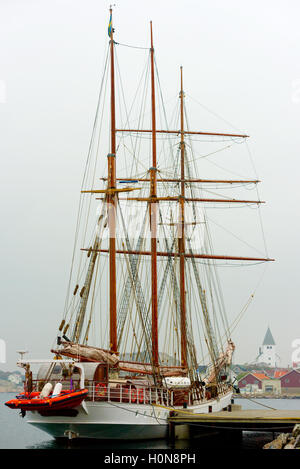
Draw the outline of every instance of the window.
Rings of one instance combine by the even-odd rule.
[[[287,377],[285,380],[285,383],[289,383],[289,379]]]

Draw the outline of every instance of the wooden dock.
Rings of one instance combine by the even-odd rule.
[[[181,426],[190,427],[190,429],[202,431],[231,431],[235,432],[250,431],[275,432],[287,432],[292,430],[295,424],[300,424],[300,410],[278,410],[262,409],[244,410],[240,409],[234,410],[230,411],[222,411],[213,413],[199,414],[195,414],[185,411],[170,412],[169,421],[169,435],[170,439],[176,439],[177,428]]]

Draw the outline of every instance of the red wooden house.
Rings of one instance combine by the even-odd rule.
[[[241,390],[245,388],[250,392],[254,391],[257,389],[261,390],[262,388],[262,382],[264,379],[268,379],[270,378],[263,373],[253,373],[249,372],[243,376],[238,380],[238,386]]]
[[[282,394],[300,394],[300,372],[297,370],[293,369],[285,374],[279,378],[281,382],[281,390]]]

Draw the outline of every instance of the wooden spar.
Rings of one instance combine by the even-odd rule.
[[[210,132],[194,131],[184,131],[184,134],[189,135],[196,135],[217,136],[224,136],[242,138],[249,138],[249,136],[244,134],[219,133]],[[116,129],[116,132],[147,133],[151,133],[151,130],[145,129]],[[175,134],[180,135],[182,131],[178,130],[156,130],[157,133],[168,134]]]
[[[184,179],[184,182],[180,179],[164,178],[160,178],[156,180],[159,182],[182,183],[180,182],[189,183],[227,183],[231,184],[242,183],[249,184],[251,183],[256,184],[260,182],[260,180],[228,180],[200,179]],[[128,183],[132,182],[134,178],[118,178],[115,180],[119,181],[123,181],[125,183],[129,182]],[[150,178],[136,178],[138,179],[134,179],[135,182],[150,182]],[[100,178],[103,180],[107,180],[107,178]]]
[[[178,249],[180,257],[179,259],[180,277],[180,319],[181,341],[181,365],[185,367],[187,364],[187,348],[186,325],[186,308],[185,285],[185,231],[184,233],[185,223],[185,185],[184,181],[185,177],[185,152],[184,129],[184,105],[183,98],[184,100],[183,85],[183,76],[182,67],[180,67],[180,80],[181,84],[180,93],[180,112],[181,134],[180,146],[181,160],[181,181],[180,185],[181,189],[181,193],[179,209],[180,211],[179,221],[180,225],[178,241]]]
[[[150,23],[151,47],[150,51],[151,65],[151,97],[152,119],[152,166],[150,169],[150,202],[149,206],[150,214],[151,244],[151,289],[152,297],[151,301],[152,305],[152,359],[154,367],[158,367],[158,303],[157,280],[157,206],[156,202],[157,194],[157,187],[156,183],[157,177],[156,144],[156,119],[155,96],[154,60],[153,34],[152,27],[152,20]]]
[[[115,111],[115,91],[114,56],[113,25],[111,25],[110,42],[111,74],[111,152],[108,156],[108,179],[107,192],[108,212],[109,234],[109,271],[110,321],[110,349],[113,353],[117,351],[117,320],[116,289],[116,193],[113,191],[116,187],[116,134]],[[110,8],[110,14],[112,19],[112,8]]]
[[[140,190],[140,188],[124,188],[120,189],[109,189],[99,190],[95,189],[91,190],[82,190],[81,193],[99,193],[110,194],[122,192],[130,192],[136,190]]]
[[[185,198],[186,203],[187,202],[200,202],[223,203],[234,203],[255,204],[259,204],[266,203],[263,201],[248,200],[234,199],[223,199],[201,198]],[[119,198],[119,200],[135,201],[144,202],[149,202],[153,199],[146,197],[137,197],[133,198],[130,197],[126,198]],[[180,200],[180,196],[169,196],[171,197],[165,196],[167,197],[157,197],[156,200],[159,201],[170,201],[177,202]],[[96,198],[96,200],[105,200],[101,198],[100,198]]]
[[[188,258],[204,259],[219,260],[230,260],[251,261],[264,262],[273,261],[276,259],[269,258],[247,257],[235,256],[221,255],[199,254],[195,253],[191,254],[186,252],[183,257]],[[122,250],[117,250],[116,252],[117,254],[134,255],[147,255],[151,256],[151,252],[149,251]],[[180,253],[176,252],[162,252],[158,251],[156,256],[169,257],[178,257]],[[107,253],[110,252],[106,249],[96,249],[97,252]],[[87,251],[91,248],[80,248],[84,251]]]

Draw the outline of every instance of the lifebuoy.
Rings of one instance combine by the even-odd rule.
[[[139,403],[144,403],[144,390],[141,388],[139,388],[138,391],[138,399]]]
[[[131,398],[131,402],[135,403],[137,399],[137,391],[134,387],[132,390],[131,388],[131,395],[130,393]]]
[[[98,383],[96,386],[95,390],[96,396],[101,397],[102,397],[106,396],[107,390],[107,388],[105,384],[103,383]]]

